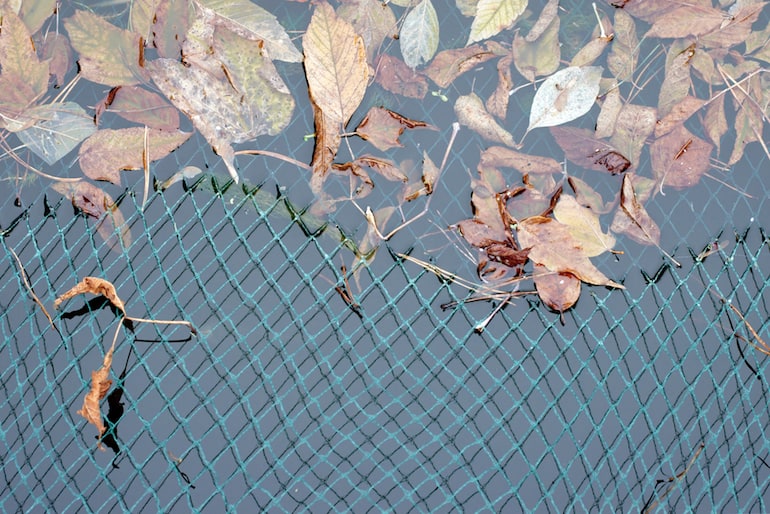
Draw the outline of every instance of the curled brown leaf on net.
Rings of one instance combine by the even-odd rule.
[[[100,402],[106,395],[112,385],[112,380],[109,379],[114,352],[115,340],[113,340],[112,346],[104,357],[102,367],[98,370],[91,372],[91,386],[89,391],[86,395],[81,409],[77,413],[86,419],[89,423],[94,425],[99,432],[97,446],[99,449],[104,450],[101,444],[101,438],[106,431],[100,407]]]
[[[54,308],[58,309],[61,303],[79,294],[90,293],[96,295],[101,295],[108,299],[112,305],[118,309],[127,317],[124,304],[118,296],[114,285],[108,281],[97,277],[89,277],[84,278],[82,281],[59,297],[54,301]]]

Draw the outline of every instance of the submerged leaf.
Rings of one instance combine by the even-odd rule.
[[[91,117],[77,104],[73,102],[66,102],[42,105],[26,110],[23,115],[25,119],[34,120],[32,125],[16,133],[19,139],[33,152],[51,166],[66,155],[85,139],[95,132],[96,128]]]
[[[456,114],[459,122],[479,134],[486,140],[510,146],[517,146],[511,134],[498,124],[496,120],[486,110],[481,100],[474,92],[468,95],[461,96],[456,100],[454,108]]]
[[[358,34],[363,37],[369,62],[373,62],[384,40],[393,34],[397,23],[391,7],[378,0],[347,0],[338,8],[337,15],[351,23]]]
[[[479,0],[476,7],[476,11],[474,19],[472,23],[471,30],[466,46],[471,44],[491,37],[506,29],[510,28],[527,7],[528,0]]]
[[[641,204],[634,189],[633,179],[634,175],[626,175],[623,180],[620,198],[620,208],[616,213],[610,228],[614,233],[624,233],[641,244],[658,246],[660,241],[660,229]]]
[[[560,125],[573,120],[587,113],[594,104],[600,89],[599,83],[602,75],[602,68],[597,66],[569,67],[559,71],[549,77],[540,87],[534,97],[527,131],[539,127],[546,127]]]
[[[439,24],[436,12],[430,0],[421,0],[407,15],[402,26],[399,39],[401,51],[405,63],[413,69],[422,64],[429,62],[434,55],[438,47],[439,37]]]
[[[0,67],[4,78],[15,77],[25,84],[29,92],[25,103],[30,103],[45,92],[48,88],[49,66],[47,62],[41,62],[38,57],[28,29],[22,20],[15,14],[11,12],[0,12]],[[2,95],[8,93],[4,89]],[[0,101],[5,104],[5,99]]]
[[[498,57],[494,52],[480,45],[474,45],[465,48],[445,50],[437,54],[425,71],[429,78],[441,88],[446,88],[458,77],[464,73],[489,60]]]
[[[167,130],[178,130],[180,126],[179,111],[175,108],[164,98],[158,94],[136,86],[125,86],[117,89],[111,102],[108,107],[110,111],[129,121],[152,128]]]
[[[420,99],[424,98],[428,90],[428,83],[426,77],[421,73],[417,72],[410,68],[402,61],[396,57],[386,54],[381,54],[375,67],[376,73],[375,81],[386,90],[392,93],[410,98],[415,98]]]
[[[660,183],[660,187],[668,186],[680,189],[690,187],[696,184],[704,173],[710,168],[710,158],[713,148],[711,144],[689,132],[681,123],[677,128],[655,141],[650,148],[650,159],[654,177]]]
[[[362,138],[368,141],[380,150],[384,151],[394,147],[402,147],[398,137],[407,129],[430,127],[427,123],[420,121],[412,120],[383,107],[372,107],[356,129],[355,133]]]
[[[631,166],[631,162],[611,145],[602,140],[596,138],[593,131],[574,127],[552,127],[550,130],[557,143],[563,150],[567,159],[584,168],[599,171],[607,171],[614,175],[625,172]]]
[[[597,256],[607,251],[611,251],[615,243],[615,238],[610,234],[603,232],[600,225],[598,214],[590,209],[579,204],[575,197],[562,193],[554,209],[554,218],[569,228],[572,235],[580,244],[588,257]]]
[[[579,298],[581,290],[581,281],[570,273],[555,273],[550,271],[544,266],[540,264],[534,264],[533,278],[538,294],[538,295],[545,305],[554,311],[559,313],[563,313],[573,307]]]

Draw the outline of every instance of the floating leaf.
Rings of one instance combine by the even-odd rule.
[[[513,82],[511,74],[511,68],[513,61],[513,54],[509,53],[498,61],[497,65],[498,79],[497,85],[495,90],[486,101],[485,106],[488,112],[499,119],[503,120],[506,118],[510,96],[510,92],[513,87]]]
[[[4,127],[5,117],[13,118],[44,93],[48,89],[49,67],[48,62],[39,62],[30,34],[22,20],[12,12],[7,12],[0,17],[0,69],[2,73],[0,77],[0,112],[3,116],[0,120],[0,127]]]
[[[398,58],[387,54],[383,54],[379,56],[375,67],[376,73],[375,81],[386,90],[392,93],[410,98],[423,99],[427,93],[428,89],[428,82],[424,75],[410,68]]]
[[[634,189],[633,177],[640,178],[630,174],[624,176],[621,191],[620,209],[616,213],[610,228],[614,233],[623,233],[642,244],[658,246],[660,241],[660,229],[641,204]]]
[[[527,7],[528,0],[479,0],[476,7],[476,11],[474,19],[472,23],[471,30],[466,46],[478,41],[484,40],[497,34],[503,30],[510,28]]]
[[[380,150],[384,151],[394,147],[402,147],[399,138],[406,128],[412,129],[430,127],[425,122],[412,120],[383,107],[372,107],[356,129],[356,134],[371,143]]]
[[[669,132],[688,119],[704,105],[707,101],[690,96],[687,96],[672,107],[668,114],[658,121],[655,126],[655,136],[660,137]]]
[[[559,38],[560,19],[556,16],[537,39],[531,40],[527,37],[523,37],[517,32],[514,37],[512,45],[512,52],[516,68],[522,76],[530,82],[534,82],[537,76],[550,75],[558,69],[560,63],[561,49]]]
[[[202,8],[214,14],[216,23],[247,39],[264,41],[270,58],[288,62],[302,62],[302,55],[294,45],[285,30],[274,15],[248,0],[196,0],[197,4]]]
[[[593,131],[574,127],[552,127],[550,130],[556,141],[570,161],[584,168],[599,171],[608,171],[613,175],[625,172],[631,165],[630,161],[611,145],[595,137]]]
[[[608,70],[619,80],[624,81],[631,78],[636,67],[636,62],[638,55],[638,39],[636,31],[636,26],[632,17],[624,9],[616,9],[614,17],[614,37],[607,60]]]
[[[696,184],[704,173],[710,168],[710,157],[714,146],[689,132],[681,123],[677,128],[655,141],[650,147],[650,159],[654,177],[660,183],[660,187],[667,186],[673,187],[678,189],[690,187]]]
[[[315,142],[311,166],[313,170],[313,179],[316,181],[311,183],[311,187],[318,196],[322,186],[322,178],[330,168],[338,151],[341,141],[340,123],[335,119],[327,115],[311,100],[314,113],[315,137]]]
[[[109,111],[114,113],[129,121],[152,128],[172,131],[180,128],[179,111],[170,104],[164,97],[140,87],[134,86],[125,86],[118,88],[109,106]]]
[[[89,11],[79,10],[73,15],[63,21],[73,47],[78,54],[78,60],[81,74],[91,81],[112,86],[137,84],[145,81],[145,73],[139,63],[140,47],[141,42],[138,34],[121,29],[111,24],[101,17]]]
[[[438,53],[425,70],[426,75],[441,88],[446,88],[459,76],[466,72],[491,59],[498,57],[495,53],[487,49],[481,45],[475,45],[464,48],[445,50]]]
[[[614,147],[616,151],[623,155],[632,163],[638,163],[643,149],[647,143],[647,139],[652,133],[658,120],[656,108],[628,103],[621,108],[616,119],[614,132],[609,143]]]
[[[579,242],[588,257],[597,256],[607,251],[611,251],[615,243],[615,238],[610,234],[603,232],[600,225],[598,214],[590,209],[579,204],[575,197],[562,193],[554,209],[553,215],[559,222],[568,227],[575,240]]]
[[[117,185],[121,183],[120,172],[124,170],[133,170],[142,169],[144,165],[145,137],[146,131],[148,154],[146,161],[155,161],[165,157],[182,144],[190,137],[191,133],[153,129],[146,129],[142,127],[132,127],[123,129],[104,129],[96,132],[84,142],[79,151],[79,160],[82,171],[85,175],[94,180],[106,180]]]
[[[401,51],[404,61],[412,70],[421,64],[429,62],[434,55],[438,47],[439,35],[439,25],[436,12],[430,0],[421,0],[407,15],[402,26],[399,39]]]
[[[369,73],[363,40],[348,22],[337,17],[331,6],[325,2],[317,6],[303,39],[303,47],[305,55],[305,71],[311,96],[315,104],[331,119],[337,124],[345,125],[357,108],[365,94]]]
[[[502,127],[497,122],[486,110],[481,100],[475,93],[458,97],[455,103],[454,110],[459,122],[477,133],[487,140],[497,143],[501,143],[508,146],[517,146],[511,134]]]
[[[405,182],[408,180],[404,174],[392,161],[368,155],[364,155],[357,157],[354,161],[354,163],[371,169],[390,181]]]
[[[584,282],[623,289],[623,286],[609,279],[591,263],[583,247],[572,235],[569,228],[554,219],[540,216],[534,216],[520,221],[517,226],[517,233],[521,247],[530,248],[529,257],[531,261],[544,265],[549,271],[564,273],[570,273]]]
[[[563,168],[562,164],[551,158],[522,153],[505,147],[494,146],[488,148],[482,152],[479,166],[484,168],[491,167],[495,168],[502,167],[506,167],[513,168],[523,174],[559,174],[563,172]]]
[[[667,58],[665,76],[659,92],[658,107],[658,115],[662,117],[668,114],[672,107],[687,96],[691,85],[690,68],[691,61],[696,51],[695,42],[683,49],[677,44],[686,42],[682,41],[673,44]]]
[[[725,13],[718,9],[701,5],[689,4],[682,4],[667,14],[659,16],[645,36],[647,38],[653,37],[664,38],[684,38],[690,36],[697,36],[711,32],[719,27],[725,20]]]
[[[556,273],[549,271],[545,266],[535,263],[533,271],[533,279],[539,296],[545,305],[554,311],[559,313],[563,313],[573,307],[579,298],[581,290],[581,281],[570,273]]]
[[[587,67],[569,67],[559,71],[549,77],[540,87],[534,97],[527,131],[539,127],[546,127],[560,125],[573,120],[587,113],[594,104],[600,88],[599,84],[602,73],[602,68],[597,66]]]
[[[74,207],[80,210],[87,215],[97,219],[97,231],[110,248],[116,251],[127,248],[131,245],[131,235],[130,230],[122,214],[110,195],[89,182],[78,181],[76,182],[58,182],[51,185],[53,189],[71,200]]]
[[[34,153],[40,157],[51,166],[66,155],[85,139],[95,132],[96,128],[91,117],[77,104],[73,102],[65,102],[41,105],[34,107],[25,111],[23,115],[25,119],[34,120],[31,126],[16,133],[20,140]]]
[[[373,62],[384,40],[388,37],[392,36],[397,24],[395,16],[390,6],[378,0],[348,0],[338,8],[337,15],[351,23],[358,34],[362,36],[367,52],[368,62]]]
[[[67,37],[60,33],[49,32],[44,38],[41,47],[41,56],[43,60],[48,62],[49,71],[51,75],[56,76],[56,85],[63,85],[65,79],[65,75],[69,72],[73,64],[73,50]]]

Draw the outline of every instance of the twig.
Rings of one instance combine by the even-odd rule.
[[[685,476],[701,453],[705,446],[705,443],[701,442],[698,448],[693,455],[683,471],[667,479],[660,479],[656,481],[655,487],[663,483],[670,483],[670,485],[659,499],[650,504],[651,501],[655,494],[654,492],[644,505],[642,512],[646,513],[651,511],[657,507],[660,501],[664,499],[675,487],[678,483],[682,481]]]
[[[19,258],[13,249],[9,245],[8,248],[13,256],[19,268],[22,280],[29,293],[35,302],[39,306],[51,325],[58,334],[64,339],[58,328],[54,323],[52,318],[40,300],[34,292],[28,280],[26,272]]]
[[[234,155],[260,155],[275,158],[297,166],[303,169],[310,171],[311,167],[304,163],[279,153],[274,152],[265,150],[241,150],[234,153]]]

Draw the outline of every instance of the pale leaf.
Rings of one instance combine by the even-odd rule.
[[[328,3],[324,2],[317,6],[303,39],[305,71],[311,96],[314,102],[326,116],[345,126],[363,98],[366,90],[369,72],[363,40],[348,22],[337,17],[333,9]]]
[[[460,123],[481,135],[486,140],[512,147],[516,145],[511,134],[498,124],[494,117],[487,112],[482,101],[474,92],[470,94],[458,97],[455,103],[454,110]]]
[[[8,12],[0,16],[0,66],[3,76],[14,76],[22,80],[30,88],[30,94],[27,100],[31,102],[46,91],[48,86],[49,67],[47,62],[40,62],[28,30],[23,21],[15,14]]]
[[[434,55],[438,47],[439,35],[439,25],[436,12],[430,0],[423,0],[407,14],[402,27],[399,38],[402,55],[406,64],[413,69],[420,65],[429,61]]]
[[[539,88],[533,100],[530,116],[528,131],[534,128],[560,125],[573,120],[587,113],[594,104],[600,88],[599,84],[602,73],[602,68],[597,66],[587,67],[569,67],[559,71],[549,77]]]
[[[615,243],[615,238],[610,234],[603,232],[600,225],[598,214],[590,209],[579,204],[575,197],[562,193],[554,209],[554,217],[560,222],[568,227],[573,236],[580,244],[588,257],[596,256],[612,249]]]
[[[476,13],[472,23],[470,35],[466,46],[478,41],[484,40],[497,34],[503,30],[510,28],[527,7],[528,0],[479,0],[476,9]]]
[[[32,125],[16,134],[26,147],[50,165],[55,163],[67,154],[96,130],[93,120],[79,105],[73,102],[40,105],[25,111],[23,115],[25,119],[32,120]]]
[[[351,23],[358,34],[362,36],[366,48],[368,61],[372,64],[381,50],[381,45],[386,38],[392,36],[396,28],[396,19],[390,6],[384,4],[379,0],[356,0],[343,3],[337,10],[337,15]]]
[[[610,228],[614,233],[623,233],[641,244],[658,246],[660,242],[660,230],[656,223],[649,215],[641,203],[634,188],[634,181],[653,182],[630,174],[624,176],[621,191],[621,208],[617,210]]]

